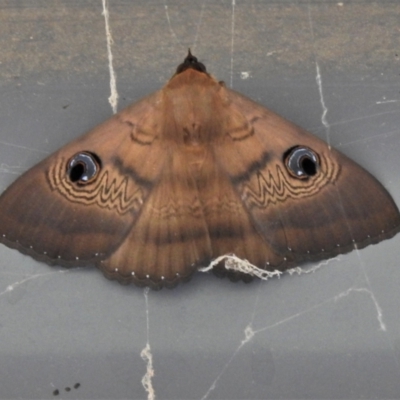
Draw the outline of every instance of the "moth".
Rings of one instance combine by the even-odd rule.
[[[207,265],[218,256],[232,253],[265,270],[285,270],[300,263],[328,258],[390,238],[400,230],[400,216],[398,208],[384,187],[364,169],[316,137],[217,81],[190,52],[163,88],[118,113],[108,120],[60,149],[17,179],[0,197],[0,242],[47,263],[68,266],[94,264],[110,279],[154,288],[173,287],[180,281],[188,280],[199,267]],[[227,274],[233,279],[247,279],[244,274],[232,271]]]

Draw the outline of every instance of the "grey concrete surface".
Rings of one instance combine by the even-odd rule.
[[[5,399],[139,399],[156,397],[160,399],[297,399],[400,398],[400,264],[399,257],[400,235],[390,240],[332,260],[311,273],[243,284],[218,279],[211,274],[197,273],[191,282],[170,290],[148,293],[134,286],[125,287],[107,280],[95,268],[66,269],[48,266],[0,245],[0,398]],[[398,21],[400,10],[399,2],[338,1],[148,1],[108,0],[109,24],[114,42],[111,48],[119,98],[118,109],[163,86],[190,48],[217,78],[327,141],[376,175],[400,205],[400,111],[400,33]],[[102,1],[0,1],[0,191],[45,156],[113,114],[109,103],[110,79],[105,22]],[[142,382],[147,371],[154,372],[147,392]],[[140,356],[148,344],[153,365]]]

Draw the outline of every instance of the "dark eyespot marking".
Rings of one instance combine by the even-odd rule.
[[[320,165],[318,155],[314,151],[307,147],[300,146],[296,146],[285,153],[284,157],[284,161],[287,169],[290,174],[295,177],[299,179],[306,179],[315,175],[316,175],[319,169]]]
[[[86,151],[77,153],[71,157],[67,164],[67,174],[70,180],[75,183],[85,185],[93,181],[98,175],[100,171],[101,167],[101,162],[99,158],[96,154]]]

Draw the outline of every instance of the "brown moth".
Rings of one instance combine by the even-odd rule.
[[[201,266],[205,266],[219,256],[231,253],[265,270],[284,270],[306,261],[324,259],[393,237],[400,229],[400,214],[393,200],[381,184],[361,167],[319,139],[219,82],[206,72],[206,67],[189,53],[170,80],[162,89],[125,109],[94,129],[65,146],[38,164],[14,182],[0,197],[0,242],[48,263],[72,266],[94,263],[108,278],[124,283],[132,282],[157,288],[175,286],[180,280],[186,280]],[[230,271],[231,279],[246,278],[244,274]]]

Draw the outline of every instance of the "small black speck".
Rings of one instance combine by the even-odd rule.
[[[71,389],[70,387],[66,387],[65,390],[66,391],[68,392],[72,390]]]
[[[53,391],[53,395],[56,396],[60,395],[59,394],[59,390],[57,389]]]
[[[76,383],[74,386],[75,389],[78,389],[80,387],[80,383]]]
[[[68,104],[61,107],[63,108],[64,109],[68,108],[70,104]]]

